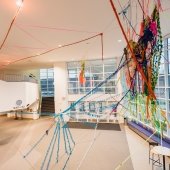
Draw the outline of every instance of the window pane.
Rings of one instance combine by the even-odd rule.
[[[69,69],[68,71],[69,75],[72,74],[73,75],[77,74],[77,69]]]
[[[84,94],[85,92],[85,88],[80,88],[79,90],[80,94]]]
[[[86,93],[90,91],[92,89],[90,88],[85,88],[85,91]]]
[[[159,103],[160,107],[164,110],[166,110],[166,104],[165,100],[160,100],[159,98]]]
[[[168,99],[170,99],[170,88],[167,89],[168,93]]]
[[[91,70],[92,73],[103,73],[103,67],[101,66],[97,67],[92,67]]]
[[[164,76],[160,76],[159,79],[159,86],[165,86],[165,77]]]
[[[104,75],[104,79],[105,79],[111,75],[113,73],[105,73]],[[117,75],[115,75],[110,79],[117,79]]]
[[[84,112],[85,111],[85,107],[84,102],[81,102],[79,105],[79,110],[80,112]]]
[[[164,69],[165,71],[164,65],[165,64],[160,64],[159,74],[164,74]]]
[[[105,88],[105,93],[108,94],[116,94],[116,88]]]
[[[71,94],[78,94],[78,89],[68,89],[68,93]]]
[[[52,73],[48,73],[48,78],[53,78],[54,76],[54,74]]]
[[[93,81],[93,86],[95,87],[100,83],[102,82],[100,81]]]
[[[95,112],[95,108],[96,110],[95,106],[95,102],[90,102],[89,105],[89,111],[94,112]]]
[[[78,82],[69,82],[68,84],[68,88],[77,88],[78,86]]]
[[[165,88],[159,88],[159,97],[161,98],[165,98]]]
[[[93,80],[103,80],[103,74],[93,74],[92,79]]]
[[[170,88],[170,74],[168,77],[168,85]]]
[[[85,87],[91,87],[91,81],[86,81],[85,83]]]
[[[68,81],[78,81],[78,77],[72,78],[69,77]]]
[[[115,65],[108,65],[104,67],[104,72],[107,73],[105,72],[110,72],[111,73],[115,71],[116,67]]]
[[[42,96],[54,96],[54,70],[52,69],[40,69],[40,76],[41,84]]]
[[[155,88],[155,93],[156,97],[159,97],[159,89],[157,88]]]
[[[97,88],[99,89],[95,90],[95,93],[104,93],[104,88]]]
[[[168,45],[170,45],[170,38],[166,39],[168,40]]]

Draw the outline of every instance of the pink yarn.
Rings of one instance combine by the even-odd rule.
[[[157,34],[157,23],[153,21],[153,23],[152,21],[149,27],[150,31],[152,31],[152,32],[155,37]]]

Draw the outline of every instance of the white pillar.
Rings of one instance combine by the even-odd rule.
[[[54,80],[55,96],[54,94],[55,102],[55,113],[60,113],[60,112],[65,110],[68,106],[68,95],[67,78],[67,67],[66,62],[59,62],[55,64],[54,65]]]

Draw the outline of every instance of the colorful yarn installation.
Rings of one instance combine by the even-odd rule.
[[[82,61],[80,74],[79,75],[79,80],[81,85],[85,84],[86,80],[85,75],[85,61]]]
[[[127,86],[129,86],[130,79],[132,79],[132,77],[135,73],[135,70],[140,71],[137,67],[138,64],[140,68],[143,71],[145,76],[147,80],[147,82],[145,81],[143,76],[140,74],[139,75],[140,82],[142,83],[137,85],[143,87],[138,92],[143,94],[147,96],[146,103],[147,118],[150,118],[151,114],[150,112],[149,114],[149,103],[150,101],[155,102],[155,98],[147,86],[151,87],[152,91],[152,93],[155,89],[156,83],[157,83],[160,64],[161,55],[162,51],[162,38],[160,26],[159,12],[157,8],[157,6],[155,6],[151,17],[147,16],[144,20],[142,24],[141,32],[140,33],[141,37],[139,38],[138,42],[130,41],[129,43],[131,47],[136,58],[137,64],[135,63],[133,59],[131,61],[128,65],[125,71],[126,76],[127,78],[126,83],[127,81]],[[128,58],[132,58],[130,51],[129,52],[129,47],[126,47],[125,51],[126,59]],[[135,87],[133,84],[132,88],[133,92]]]
[[[147,16],[149,12],[146,12],[139,0],[138,2],[143,12],[143,20],[141,24],[140,35],[137,41],[131,40],[129,41],[122,24],[117,13],[115,6],[112,0],[110,0],[110,3],[119,25],[124,37],[127,43],[127,47],[124,50],[125,57],[123,61],[129,60],[128,64],[124,67],[124,71],[122,71],[122,83],[123,89],[130,89],[130,93],[127,94],[124,101],[128,100],[130,102],[123,105],[128,108],[129,117],[134,118],[139,121],[141,121],[145,124],[147,124],[153,127],[157,130],[162,133],[162,130],[165,130],[167,125],[169,125],[165,112],[160,108],[159,103],[154,92],[158,79],[160,64],[162,53],[162,36],[161,32],[159,12],[160,12],[160,1],[156,1],[156,4],[152,13],[151,16]],[[130,83],[135,77],[135,80]]]

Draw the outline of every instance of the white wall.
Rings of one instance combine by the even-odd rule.
[[[38,99],[39,99],[38,90],[38,84],[26,82],[7,82],[0,80],[0,112],[3,112],[13,110],[13,108],[17,106],[16,103],[17,100],[22,100],[22,105],[20,105],[25,107],[27,104],[31,104],[34,102]]]
[[[26,82],[25,84],[26,96],[26,100],[27,104],[31,104],[37,100],[38,98],[39,100],[39,93],[38,84],[34,83],[32,83]]]
[[[54,94],[55,98],[55,113],[60,113],[60,111],[64,111],[68,106],[68,93],[67,88],[68,90],[67,85],[67,67],[65,62],[60,62],[55,64],[54,65],[54,80],[55,96]]]

